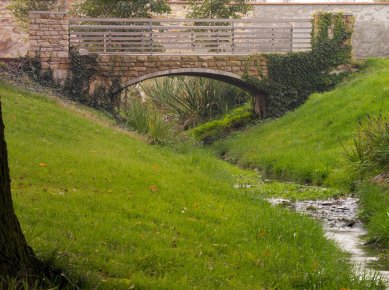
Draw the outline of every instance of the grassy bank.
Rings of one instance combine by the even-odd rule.
[[[227,159],[244,166],[255,167],[259,168],[269,175],[304,182],[319,184],[325,183],[333,186],[346,187],[350,186],[350,178],[344,156],[344,148],[351,145],[360,120],[366,119],[368,115],[376,115],[380,113],[389,111],[389,59],[376,59],[367,61],[365,68],[332,91],[320,94],[313,94],[306,103],[294,111],[288,113],[282,118],[257,125],[215,144],[214,148]]]
[[[168,148],[148,145],[138,137],[114,128],[109,120],[94,113],[0,84],[0,94],[3,105],[15,207],[28,241],[40,256],[53,252],[77,273],[82,273],[88,281],[83,288],[94,287],[102,289],[127,289],[133,286],[137,289],[253,289],[273,288],[284,289],[338,289],[342,288],[373,289],[369,281],[361,281],[354,278],[343,254],[330,242],[326,240],[318,223],[306,217],[271,206],[243,188],[237,189],[233,186],[246,173],[201,151],[176,152]]]
[[[364,123],[372,117],[382,114],[387,117],[389,110],[389,59],[374,59],[368,61],[362,71],[356,74],[332,91],[321,94],[313,94],[303,106],[279,119],[262,123],[215,144],[214,148],[227,159],[244,166],[257,167],[269,175],[281,178],[296,180],[303,183],[325,184],[344,191],[354,190],[356,176],[355,169],[347,159],[346,152],[357,152],[352,147],[356,134],[362,122],[367,134],[372,123]],[[356,189],[361,191],[361,216],[366,224],[369,231],[369,240],[383,248],[387,260],[389,235],[389,226],[387,188],[377,186],[363,185]],[[363,161],[359,166],[365,169],[366,180],[362,184],[368,184],[372,175],[382,173],[383,165],[379,168],[369,168]],[[381,155],[387,154],[383,144],[370,150],[378,150]],[[388,140],[381,136],[378,140]]]

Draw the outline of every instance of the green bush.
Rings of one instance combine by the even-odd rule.
[[[226,135],[234,129],[239,128],[247,124],[253,120],[253,115],[252,108],[251,104],[248,103],[242,106],[241,106],[222,116],[217,119],[211,121],[198,126],[191,130],[191,132],[197,141],[201,141],[206,143],[210,143]]]
[[[359,128],[354,140],[353,146],[351,150],[347,150],[347,156],[349,161],[351,162],[354,174],[362,178],[366,177],[370,177],[375,174],[385,172],[389,170],[389,114],[369,117],[364,122],[360,122]]]
[[[190,128],[198,124],[209,120],[221,114],[225,113],[240,104],[244,103],[248,98],[247,93],[235,87],[222,82],[204,78],[181,77],[162,78],[147,82],[142,85],[142,89],[146,94],[148,98],[159,110],[173,119],[184,129]]]

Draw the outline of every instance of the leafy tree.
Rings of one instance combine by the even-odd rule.
[[[61,10],[66,8],[66,1],[62,0],[10,0],[10,4],[8,6],[14,16],[24,29],[27,30],[28,26],[28,12],[31,11]]]
[[[189,18],[239,18],[243,15],[247,14],[252,8],[252,5],[249,5],[250,0],[236,0],[231,3],[233,1],[227,0],[205,0],[200,3],[194,0],[190,0],[190,6],[192,11],[188,15]]]
[[[166,0],[84,0],[78,4],[74,4],[76,13],[84,16],[97,17],[115,17],[138,18],[148,18],[152,16],[152,14],[162,14],[170,12],[170,6],[166,2]]]
[[[72,13],[88,17],[114,17],[141,18],[150,17],[154,14],[162,14],[170,12],[170,7],[165,0],[84,0],[73,4],[69,8],[66,0],[10,0],[8,7],[10,9],[14,16],[26,31],[28,28],[28,12],[35,10],[66,10],[68,7]]]

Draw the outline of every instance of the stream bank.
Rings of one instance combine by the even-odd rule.
[[[350,254],[350,259],[353,264],[357,274],[361,275],[365,274],[373,276],[380,275],[384,281],[387,289],[389,289],[389,269],[379,264],[377,253],[373,251],[364,243],[363,238],[367,233],[362,224],[358,219],[358,208],[359,202],[358,198],[352,197],[343,197],[324,200],[315,200],[295,201],[279,198],[269,198],[267,199],[271,204],[284,206],[290,209],[310,216],[321,221],[327,238],[335,241],[341,249]]]

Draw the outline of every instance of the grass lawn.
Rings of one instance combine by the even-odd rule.
[[[70,267],[69,272],[82,275],[87,281],[82,288],[127,289],[133,286],[137,289],[367,289],[376,289],[369,281],[355,279],[343,254],[330,242],[325,239],[320,224],[310,219],[277,207],[272,207],[256,195],[244,189],[235,189],[234,185],[246,172],[217,159],[203,151],[189,150],[178,152],[171,149],[148,145],[138,137],[114,128],[108,120],[92,112],[27,92],[17,90],[0,83],[0,95],[3,106],[12,182],[12,188],[15,207],[27,240],[41,258],[54,252],[58,259]]]
[[[244,166],[257,167],[269,175],[304,182],[319,184],[323,183],[337,187],[344,188],[349,186],[350,180],[348,169],[344,156],[344,146],[350,146],[359,121],[365,119],[369,115],[376,115],[389,112],[389,59],[373,59],[368,61],[363,71],[356,74],[332,91],[319,94],[313,94],[306,103],[294,111],[288,113],[282,118],[265,122],[238,133],[227,139],[214,144],[214,148],[227,159]]]

